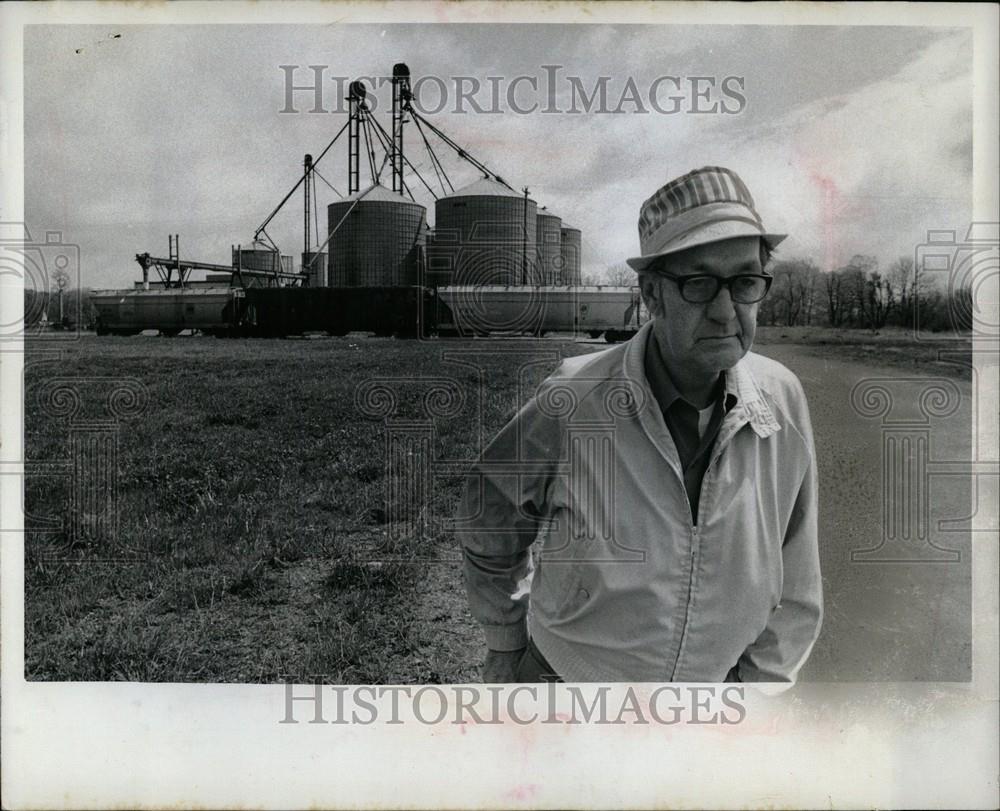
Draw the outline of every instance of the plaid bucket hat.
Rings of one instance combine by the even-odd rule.
[[[737,237],[756,236],[763,238],[772,250],[788,235],[766,232],[749,190],[735,171],[722,167],[708,166],[690,172],[667,183],[642,204],[638,225],[641,255],[625,260],[635,271],[642,270],[659,257],[700,245]]]

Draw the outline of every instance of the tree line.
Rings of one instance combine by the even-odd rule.
[[[773,261],[766,270],[774,277],[769,295],[759,305],[758,324],[774,326],[824,326],[878,330],[888,326],[935,331],[950,330],[971,331],[973,306],[972,293],[968,285],[946,290],[935,277],[939,275],[919,271],[912,257],[899,257],[883,273],[875,256],[858,254],[852,257],[847,264],[830,272],[823,272],[811,259],[795,258]],[[31,327],[43,318],[56,328],[92,328],[97,313],[90,302],[90,289],[69,289],[67,279],[57,278],[49,291],[24,290],[25,327]],[[636,282],[636,273],[623,262],[606,268],[602,274],[586,273],[582,280],[585,285],[633,286]]]
[[[799,258],[772,261],[766,269],[774,278],[769,294],[759,305],[758,324],[774,326],[824,326],[878,330],[890,326],[935,331],[950,330],[963,331],[972,330],[972,290],[967,286],[944,290],[935,274],[919,271],[912,257],[899,257],[884,272],[874,256],[857,254],[846,265],[825,273],[811,259]],[[584,284],[635,285],[636,273],[622,262],[608,267],[600,276],[593,274],[584,277]]]

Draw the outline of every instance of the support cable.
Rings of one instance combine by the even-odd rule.
[[[335,193],[342,199],[345,197],[321,174],[313,168],[314,173]]]
[[[403,154],[403,159],[434,199],[438,199],[438,195],[430,185],[424,179],[420,173],[407,156]],[[388,135],[376,120],[374,124],[377,129],[381,130],[383,135],[388,137]],[[409,190],[404,181],[404,187],[409,193]],[[414,199],[412,193],[410,193],[411,199]]]
[[[258,228],[255,232],[254,239],[256,241],[267,226],[296,191],[306,178],[306,171],[305,171],[292,188]],[[317,165],[350,124],[350,116],[348,122],[344,124],[334,137],[324,149],[313,163],[313,168]]]
[[[455,151],[458,155],[486,174],[512,191],[518,192],[501,177],[493,172],[480,161],[474,157],[456,143],[448,136],[433,124],[414,110],[412,113],[415,121],[418,120],[425,124],[433,132]]]
[[[318,200],[316,190],[315,176],[312,181],[313,210],[314,216],[314,242],[318,243],[319,228],[318,217]]]
[[[453,193],[455,189],[447,175],[443,165],[434,150],[421,126],[420,121],[414,117],[414,122],[428,152],[431,158],[432,164],[438,177],[438,180],[441,185],[443,194]],[[441,181],[442,175],[449,188],[445,188],[444,182]]]
[[[372,130],[384,152],[382,163],[378,171],[378,177],[380,178],[387,164],[391,160],[392,147],[387,135],[384,130],[375,119],[370,119],[373,126]]]
[[[366,115],[362,120],[365,142],[366,151],[368,159],[370,172],[373,186],[379,182],[379,176],[375,167],[375,157],[374,150],[372,146],[371,123],[370,116]]]
[[[379,174],[380,175],[391,158],[392,152],[392,147],[389,135],[376,119],[372,119],[373,130],[377,137],[384,151],[384,156],[382,165]],[[416,202],[416,201],[411,189],[402,177],[399,178],[402,185],[402,189],[409,197],[411,201]],[[419,175],[411,163],[411,168]],[[403,159],[410,163],[403,154]],[[433,191],[428,188],[433,196]]]

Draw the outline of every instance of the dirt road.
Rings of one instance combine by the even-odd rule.
[[[811,350],[793,345],[762,346],[759,351],[784,363],[799,376],[807,393],[814,425],[820,478],[820,542],[827,613],[822,633],[801,678],[810,681],[854,681],[969,680],[971,673],[971,576],[970,533],[959,524],[940,526],[943,521],[961,521],[972,513],[970,480],[966,475],[946,475],[944,462],[969,461],[971,444],[972,386],[965,380],[939,378],[864,363],[821,358]],[[895,448],[916,455],[921,440],[927,440],[928,476],[910,479],[907,502],[892,486],[906,480],[906,466],[892,462]],[[926,539],[882,543],[884,530],[899,536],[906,533],[918,535],[919,491],[926,487]],[[959,398],[953,402],[935,401],[931,392],[920,409],[920,396],[931,388]],[[892,396],[891,410],[883,416],[870,415],[882,409],[877,388],[885,389]],[[867,416],[852,406],[852,390],[860,384],[870,388],[867,409],[860,388],[855,399]],[[943,417],[925,416],[925,412],[950,410],[955,412]],[[883,444],[888,436],[889,458],[883,461]],[[895,515],[884,516],[884,505],[897,508]]]

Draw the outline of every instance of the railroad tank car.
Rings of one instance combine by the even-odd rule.
[[[562,262],[561,258],[562,224],[561,218],[545,210],[539,210],[537,214],[536,234],[538,258],[538,283],[544,285],[558,285],[561,279]]]
[[[434,285],[512,285],[537,282],[538,267],[536,233],[537,223],[537,205],[535,201],[512,190],[492,179],[482,179],[436,200],[433,248],[428,258],[429,278]]]
[[[193,329],[208,333],[219,334],[230,332],[242,317],[242,303],[246,291],[239,288],[219,286],[215,288],[177,288],[154,290],[92,290],[90,299],[97,313],[96,330],[98,335],[134,335],[146,330],[158,330],[165,335],[175,335],[184,330]]]
[[[593,338],[603,336],[609,340],[623,340],[635,332],[641,324],[643,313],[638,288],[594,286],[451,286],[438,289],[439,306],[437,320],[438,332],[466,335],[483,335],[493,333],[524,333],[542,335],[548,332],[568,332],[588,334]]]
[[[426,236],[426,208],[377,184],[328,206],[328,285],[332,287],[399,287],[417,284],[421,272]]]

